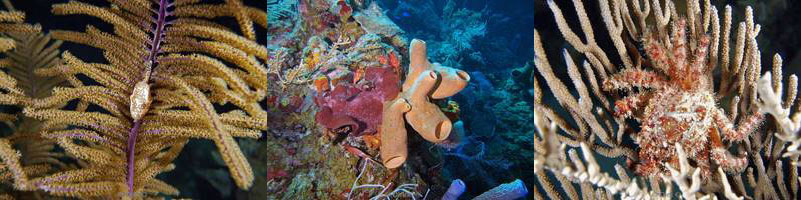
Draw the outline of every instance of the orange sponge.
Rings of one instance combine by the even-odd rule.
[[[427,57],[427,46],[424,41],[414,38],[410,45],[410,60],[409,71],[407,75],[407,80],[403,85],[402,91],[407,91],[412,85],[414,83],[408,80],[412,80],[425,70],[431,70],[437,72],[442,78],[438,80],[440,85],[432,92],[431,97],[435,99],[442,99],[454,95],[465,88],[470,78],[469,74],[467,72],[454,68],[440,65],[439,63],[430,63]]]
[[[383,122],[380,130],[381,140],[380,151],[383,164],[388,168],[397,168],[405,162],[408,153],[407,146],[407,134],[403,117],[404,113],[409,111],[411,108],[407,101],[401,97],[392,101],[385,103],[382,115]]]
[[[410,62],[409,69],[400,94],[397,99],[388,102],[384,105],[381,132],[381,152],[383,163],[387,168],[397,168],[405,162],[408,153],[407,144],[407,133],[405,127],[406,122],[425,139],[431,142],[438,143],[448,138],[453,127],[452,123],[440,109],[437,105],[431,102],[430,99],[442,99],[453,95],[464,89],[470,79],[469,75],[464,71],[434,63],[428,61],[425,41],[414,39],[410,46]]]

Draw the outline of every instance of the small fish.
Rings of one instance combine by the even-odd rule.
[[[353,83],[354,84],[355,84],[364,77],[365,73],[365,72],[364,68],[358,68],[354,74]]]
[[[406,18],[408,18],[412,15],[410,13],[406,11],[403,11],[399,14],[393,14],[393,18],[395,18],[397,20],[402,20]]]
[[[373,162],[378,163],[377,161],[373,160],[371,156],[365,153],[365,152],[358,148],[352,146],[348,144],[343,144],[343,146],[347,152],[359,157]]]
[[[400,60],[399,60],[394,52],[390,52],[388,58],[388,64],[393,67],[396,68],[398,68],[400,65]]]

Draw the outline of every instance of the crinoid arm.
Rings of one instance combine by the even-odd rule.
[[[662,76],[654,72],[641,69],[633,68],[627,68],[622,71],[610,77],[603,82],[603,89],[607,91],[622,89],[631,89],[635,87],[650,88],[654,88],[656,89],[665,87],[667,84],[666,79]]]
[[[622,99],[615,101],[614,106],[614,111],[613,115],[617,117],[628,118],[632,115],[634,111],[641,109],[644,104],[651,98],[651,92],[642,92],[636,94],[625,97]]]
[[[733,124],[726,115],[719,111],[714,113],[715,124],[720,128],[723,134],[723,139],[729,141],[735,142],[739,142],[743,141],[753,132],[758,128],[764,118],[764,116],[760,114],[756,113],[751,114],[742,119],[735,130]]]
[[[713,148],[711,154],[710,158],[715,161],[716,164],[726,172],[731,173],[740,173],[744,171],[748,164],[748,160],[745,156],[739,157],[733,155],[729,153],[726,149],[720,148]]]

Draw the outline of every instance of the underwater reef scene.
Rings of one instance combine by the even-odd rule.
[[[532,6],[510,5],[504,2],[456,0],[440,1],[418,0],[384,1],[307,0],[268,1],[268,16],[273,19],[268,27],[267,47],[274,59],[268,63],[269,71],[276,74],[274,92],[267,95],[270,128],[255,157],[265,163],[266,179],[255,180],[253,189],[242,193],[250,198],[351,199],[513,199],[530,197],[528,191],[533,188],[533,149],[531,145],[533,132],[530,86],[507,78],[517,68],[531,68]]]
[[[533,2],[397,0],[99,0],[3,0],[0,10],[0,96],[0,156],[0,199],[530,199],[535,181],[534,172],[532,83]]]
[[[801,17],[795,10],[801,8],[798,1],[622,0],[574,1],[547,0],[536,2],[534,45],[534,121],[536,128],[534,170],[536,174],[536,189],[531,190],[534,199],[799,199],[799,160],[801,141],[801,108],[798,104],[798,74],[801,63],[800,41],[797,32]]]
[[[521,1],[421,0],[0,0],[0,121],[0,199],[480,199],[799,199],[801,140],[801,110],[797,74],[801,73],[801,40],[796,30],[801,28],[801,2],[784,0],[748,1],[678,0],[532,0]]]

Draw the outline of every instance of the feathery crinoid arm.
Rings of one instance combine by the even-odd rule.
[[[62,54],[65,64],[56,68],[71,82],[71,87],[56,88],[51,97],[35,101],[33,107],[25,110],[28,115],[45,121],[46,135],[56,139],[66,151],[87,163],[85,168],[68,171],[33,180],[40,188],[57,195],[80,197],[100,196],[145,198],[160,194],[177,195],[178,190],[155,178],[156,174],[174,169],[172,163],[188,140],[194,138],[210,139],[215,142],[237,185],[244,189],[249,188],[253,180],[252,170],[233,137],[257,138],[266,127],[266,112],[257,104],[264,96],[266,88],[266,73],[261,63],[267,59],[266,49],[254,41],[252,21],[259,22],[263,12],[245,6],[237,0],[228,1],[221,5],[203,5],[191,0],[109,0],[110,6],[75,1],[54,5],[52,11],[58,15],[81,14],[99,18],[112,26],[112,30],[105,30],[89,25],[85,31],[52,31],[53,38],[90,46],[103,50],[106,63],[88,63],[68,52]],[[216,17],[234,16],[239,23],[241,33],[234,32],[232,28],[215,22]],[[213,7],[216,14],[185,13],[189,10],[204,7]]]

